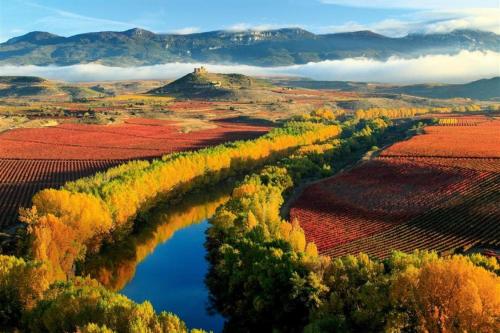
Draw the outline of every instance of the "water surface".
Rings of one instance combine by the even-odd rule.
[[[206,250],[203,245],[205,240],[205,232],[209,223],[205,220],[199,224],[195,224],[178,231],[166,242],[158,246],[153,253],[137,266],[135,276],[120,292],[137,302],[149,300],[157,311],[166,311],[176,313],[191,328],[200,328],[221,332],[223,325],[223,318],[219,315],[209,315],[206,310],[208,298],[208,291],[204,283],[204,279],[209,265],[205,259]]]
[[[212,216],[217,208],[228,200],[232,185],[226,184],[209,191],[185,196],[181,201],[168,205],[160,204],[135,223],[134,230],[120,241],[104,247],[99,254],[88,259],[81,268],[81,275],[90,275],[98,280],[108,288],[120,292],[136,302],[150,301],[157,312],[164,311],[171,312],[177,315],[191,328],[201,328],[208,331],[221,332],[223,325],[223,319],[219,314],[212,315],[207,312],[208,298],[208,290],[204,282],[208,267],[204,245],[205,241],[205,232],[208,227],[207,219]]]

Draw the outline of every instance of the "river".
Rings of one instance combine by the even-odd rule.
[[[208,331],[221,332],[224,321],[221,315],[208,313],[208,290],[204,282],[209,263],[205,260],[206,252],[204,245],[205,239],[205,232],[209,225],[207,219],[212,216],[217,208],[228,200],[232,186],[228,185],[218,186],[212,190],[201,193],[186,195],[181,201],[167,205],[158,205],[141,220],[138,228],[125,237],[121,241],[106,247],[98,254],[87,261],[82,269],[82,274],[89,274],[110,289],[118,291],[136,302],[150,301],[157,312],[163,311],[172,312],[184,320],[189,328],[201,328]]]

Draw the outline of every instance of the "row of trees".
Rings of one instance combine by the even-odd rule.
[[[33,197],[33,206],[21,212],[21,220],[28,224],[28,251],[32,258],[50,263],[51,273],[55,280],[63,280],[73,274],[75,262],[84,258],[87,253],[96,253],[104,239],[126,227],[139,211],[152,204],[161,196],[188,190],[194,187],[218,181],[235,173],[252,169],[268,160],[275,159],[288,153],[297,147],[338,136],[340,132],[340,126],[306,122],[288,122],[283,127],[274,129],[266,135],[255,140],[237,142],[191,152],[167,155],[162,160],[131,162],[105,172],[67,184],[61,190],[51,189],[42,190]]]
[[[355,327],[343,312],[332,312],[328,302],[331,288],[326,278],[330,261],[318,255],[314,245],[307,243],[298,223],[287,223],[280,218],[279,210],[283,202],[283,194],[301,179],[324,177],[343,164],[344,159],[375,144],[390,122],[377,119],[348,122],[340,127],[318,123],[292,122],[257,140],[225,145],[197,152],[168,155],[160,161],[130,163],[89,178],[68,184],[63,189],[40,192],[34,199],[34,206],[22,215],[28,224],[30,256],[41,260],[24,260],[11,257],[0,257],[0,324],[20,327],[19,319],[23,318],[25,330],[62,332],[79,330],[83,332],[187,332],[185,326],[174,314],[155,314],[149,303],[137,304],[118,294],[108,291],[92,280],[79,278],[53,283],[55,279],[65,279],[71,275],[75,261],[81,259],[90,251],[96,252],[103,240],[123,228],[138,211],[157,199],[159,194],[183,191],[232,175],[236,171],[245,171],[283,156],[288,157],[252,176],[234,190],[233,198],[217,212],[207,245],[213,266],[208,281],[213,291],[216,307],[224,314],[232,318],[230,326],[244,330],[270,327],[292,331],[307,325],[311,331],[328,330],[333,327]],[[482,260],[484,267],[491,267],[493,263]],[[355,312],[355,307],[349,304],[348,310]],[[120,194],[133,200],[120,199]]]
[[[416,252],[409,254],[395,252],[387,259],[382,261],[370,258],[363,254],[330,260],[314,271],[319,274],[325,291],[318,307],[311,309],[309,321],[305,328],[305,332],[440,332],[497,332],[499,328],[498,318],[500,314],[500,278],[491,271],[498,270],[498,264],[494,258],[487,259],[478,255],[471,257],[460,256],[440,257],[434,252]]]
[[[371,108],[367,109],[360,109],[356,110],[354,115],[356,119],[372,119],[376,118],[385,117],[392,119],[401,118],[406,118],[413,117],[417,115],[425,114],[431,112],[431,110],[427,108],[393,108],[395,109],[387,108]]]
[[[391,123],[379,119],[350,123],[342,131],[351,133],[345,138],[328,140],[322,143],[303,146],[293,154],[279,161],[275,165],[264,168],[260,173],[247,176],[244,182],[234,190],[231,198],[228,203],[221,207],[210,221],[212,225],[208,232],[207,247],[211,266],[207,279],[207,283],[213,296],[213,306],[228,319],[228,331],[270,331],[274,329],[293,332],[306,325],[309,311],[319,306],[321,296],[326,290],[321,281],[321,274],[316,273],[314,267],[323,265],[324,258],[319,257],[315,245],[306,242],[304,233],[297,222],[290,223],[281,219],[280,210],[283,200],[283,195],[305,179],[316,179],[330,175],[334,170],[343,166],[342,161],[371,146]]]
[[[440,258],[436,253],[418,252],[411,254],[395,253],[387,260],[372,259],[362,254],[333,260],[318,255],[314,244],[308,243],[297,221],[286,222],[279,215],[284,196],[301,178],[314,178],[331,169],[325,164],[332,160],[339,162],[351,155],[353,150],[372,144],[388,124],[380,120],[376,122],[358,123],[349,138],[332,140],[318,145],[304,146],[295,154],[246,178],[234,191],[230,200],[212,217],[206,245],[211,265],[207,280],[212,295],[213,307],[228,318],[228,331],[249,332],[263,331],[292,332],[438,332],[456,331],[491,332],[498,331],[498,318],[500,314],[500,279],[492,272],[500,269],[496,261],[479,256],[467,257],[457,256]]]
[[[429,113],[438,113],[469,112],[476,112],[483,111],[482,107],[478,105],[474,104],[468,105],[461,105],[446,107],[415,108],[404,107],[400,108],[377,108],[359,109],[355,111],[354,116],[357,119],[372,119],[382,117],[386,117],[392,119],[408,118]]]

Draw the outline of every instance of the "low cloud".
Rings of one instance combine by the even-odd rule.
[[[193,68],[202,65],[206,66],[209,71],[223,73],[239,73],[258,76],[292,76],[307,77],[319,80],[364,81],[373,82],[402,83],[421,83],[430,82],[453,83],[462,83],[482,78],[500,76],[500,53],[494,52],[478,52],[463,51],[455,55],[432,55],[409,59],[393,57],[385,61],[381,61],[364,58],[355,58],[339,60],[331,60],[308,64],[279,67],[261,67],[242,65],[218,65],[194,63],[171,63],[159,65],[121,68],[104,66],[99,64],[85,64],[61,67],[55,66],[0,66],[0,75],[33,75],[55,80],[72,81],[94,81],[150,79],[173,79],[191,72]]]

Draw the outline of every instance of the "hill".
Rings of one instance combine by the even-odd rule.
[[[50,99],[67,100],[78,99],[102,96],[107,94],[88,87],[76,85],[71,85],[47,80],[39,77],[27,76],[0,76],[0,98],[22,98],[36,100],[46,100]]]
[[[268,82],[240,74],[226,74],[210,73],[203,67],[197,68],[192,72],[164,86],[149,91],[150,94],[166,94],[181,98],[208,99],[229,99],[233,100],[252,99],[261,99],[272,92],[264,89],[271,86]]]
[[[334,81],[318,81],[306,79],[270,79],[275,85],[314,89],[330,89],[342,91],[353,91],[363,93],[390,94],[402,94],[422,97],[443,99],[460,98],[468,98],[480,100],[495,100],[500,99],[500,76],[487,79],[483,79],[463,84],[428,84],[400,85],[360,82]]]
[[[263,66],[280,66],[354,57],[367,57],[377,59],[386,59],[391,56],[414,57],[429,54],[455,53],[461,50],[485,50],[500,51],[500,37],[494,33],[471,30],[461,30],[440,34],[411,34],[405,37],[393,38],[367,31],[327,34],[315,34],[299,28],[290,28],[262,31],[216,31],[184,35],[168,34],[158,34],[137,28],[120,32],[107,31],[87,33],[66,37],[37,31],[13,38],[0,45],[0,64],[30,65],[66,65],[95,62],[115,66],[126,66],[147,65],[176,62],[234,63]]]
[[[395,92],[418,96],[434,98],[452,98],[459,97],[483,100],[500,99],[500,76],[488,79],[483,79],[464,84],[432,85],[426,84],[405,86],[386,90],[389,92]]]

